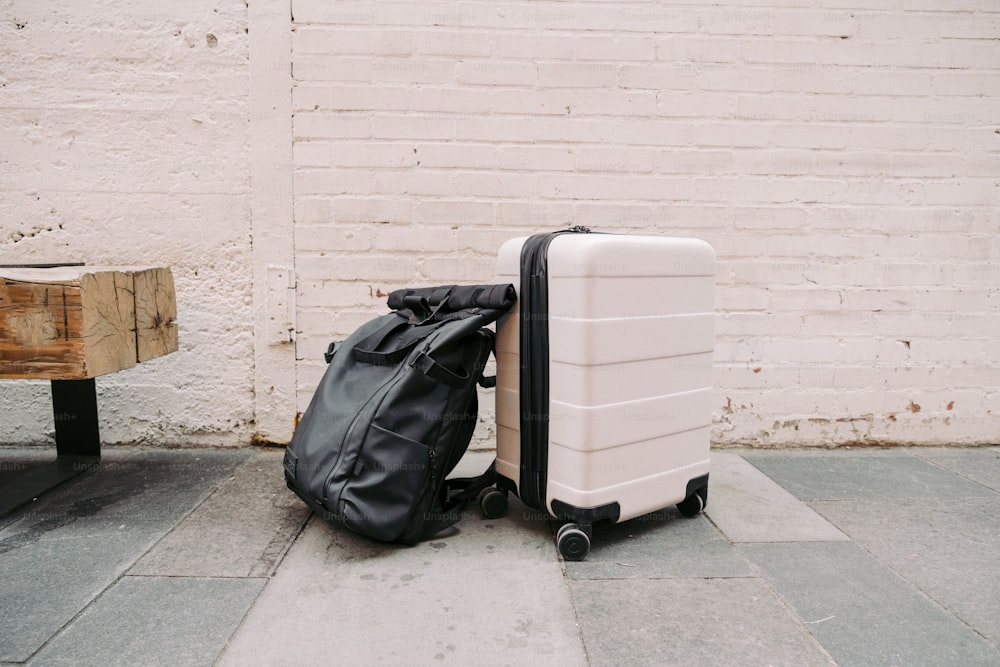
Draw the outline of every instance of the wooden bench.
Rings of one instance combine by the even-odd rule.
[[[80,265],[26,265],[0,267],[0,379],[38,379],[51,381],[57,455],[54,465],[37,466],[0,485],[0,515],[100,461],[100,438],[95,377],[119,371],[177,350],[176,303],[171,269],[160,267],[88,267]]]

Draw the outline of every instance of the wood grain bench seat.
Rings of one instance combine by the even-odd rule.
[[[0,266],[0,379],[50,380],[56,435],[57,462],[45,470],[36,470],[0,485],[0,515],[6,512],[17,497],[47,482],[60,483],[73,473],[87,468],[86,463],[100,460],[100,440],[95,377],[116,372],[177,350],[176,302],[172,272],[166,267],[115,267],[71,265]]]

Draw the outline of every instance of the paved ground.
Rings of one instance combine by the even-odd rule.
[[[487,522],[471,509],[456,531],[411,548],[371,543],[331,527],[311,515],[283,485],[279,449],[179,450],[109,448],[101,465],[0,521],[0,664],[55,665],[432,665],[440,663],[470,665],[1000,665],[1000,448],[807,451],[715,451],[707,514],[687,520],[672,509],[616,526],[598,526],[588,561],[564,564],[556,554],[550,522],[513,499],[508,517]],[[49,455],[39,449],[0,449],[6,472]],[[486,468],[490,455],[476,453],[461,464],[466,473]]]

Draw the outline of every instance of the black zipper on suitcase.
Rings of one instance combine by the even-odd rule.
[[[549,427],[549,361],[547,251],[550,244],[557,236],[566,233],[590,233],[588,228],[577,226],[566,231],[530,236],[522,247],[520,259],[520,374],[520,429],[521,465],[518,495],[527,505],[542,509],[546,508],[546,491]]]

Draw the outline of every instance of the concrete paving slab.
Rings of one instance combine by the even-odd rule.
[[[585,561],[565,563],[567,575],[573,579],[644,579],[686,577],[745,577],[753,575],[745,561],[712,523],[703,516],[685,518],[674,508],[613,525],[595,524],[591,550]],[[555,543],[551,541],[553,553],[557,554]]]
[[[841,667],[883,665],[931,665],[994,666],[1000,663],[1000,652],[968,626],[924,595],[916,588],[853,542],[801,542],[778,544],[744,544],[739,546]]]
[[[0,638],[0,661],[23,662],[124,572],[251,454],[244,450],[153,450],[138,448],[109,448],[101,463],[85,475],[40,498],[37,502],[7,516],[0,525]]]
[[[888,500],[874,504],[868,501],[834,501],[813,503],[817,510],[839,526],[866,550],[919,588],[926,594],[996,645],[1000,647],[1000,560],[1000,497],[934,500]]]
[[[314,516],[293,546],[218,663],[241,667],[249,664],[294,666],[328,664],[333,660],[341,664],[530,664],[579,665],[587,663],[560,565],[556,560],[547,523],[523,519],[523,506],[512,497],[509,517],[489,522],[470,511],[455,532],[411,547],[376,543],[331,526]]]
[[[901,452],[861,456],[787,456],[746,454],[745,459],[801,500],[829,500],[852,499],[976,497],[989,496],[994,492],[982,485],[950,472],[910,454]]]
[[[626,665],[791,665],[806,667],[833,664],[830,658],[760,579],[702,579],[573,581],[571,588],[590,663],[594,667]]]
[[[223,579],[140,577],[125,577],[109,589],[32,659],[30,667],[106,667],[110,665],[147,665],[166,664],[192,667],[211,666],[265,584],[265,579]]]
[[[981,484],[995,491],[1000,492],[1000,447],[987,447],[974,449],[936,448],[922,448],[913,450],[914,455],[933,463]]]
[[[185,576],[198,577],[241,577],[268,576],[285,553],[309,516],[311,510],[285,486],[282,464],[284,449],[260,449],[172,531],[155,545],[128,573],[136,575]]]
[[[711,460],[712,471],[710,475],[709,500],[705,513],[731,542],[774,542],[846,540],[850,538],[736,453],[713,452]]]

